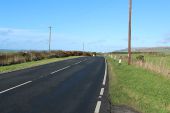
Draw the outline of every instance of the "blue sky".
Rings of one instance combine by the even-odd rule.
[[[84,41],[85,45],[85,51],[102,51],[100,52],[112,51],[127,48],[128,14],[128,0],[0,0],[0,49],[8,49],[47,50],[48,48],[48,41],[49,31],[48,27],[51,25],[53,27],[52,32],[52,49],[63,50],[82,50],[82,45]],[[170,0],[133,0],[132,35],[132,47],[145,47],[166,46],[170,46]]]

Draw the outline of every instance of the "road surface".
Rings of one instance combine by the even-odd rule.
[[[31,68],[13,72],[2,74],[0,74],[0,113],[90,113],[99,112],[101,107],[102,101],[100,101],[104,92],[106,77],[107,73],[106,72],[107,68],[104,57],[82,57],[80,58],[73,59],[52,63],[48,64]]]

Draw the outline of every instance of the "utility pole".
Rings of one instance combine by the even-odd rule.
[[[50,30],[49,33],[49,53],[51,50],[51,31],[52,27],[50,25],[49,30]]]
[[[132,0],[129,0],[129,21],[128,25],[129,23],[128,28],[128,65],[132,64],[131,63],[131,30],[132,16]]]
[[[83,56],[84,54],[84,41],[83,43]]]
[[[83,53],[84,51],[84,41],[83,43]]]

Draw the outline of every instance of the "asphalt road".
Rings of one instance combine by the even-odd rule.
[[[105,59],[102,57],[84,57],[57,62],[22,70],[8,73],[4,74],[0,74],[0,113],[92,113],[96,112],[97,113],[100,111],[100,107],[102,103],[101,100],[104,90],[106,79],[106,70]]]

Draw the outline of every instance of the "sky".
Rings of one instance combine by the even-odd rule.
[[[108,52],[127,48],[128,32],[128,0],[0,0],[0,49],[27,50],[48,50],[49,28],[47,27],[52,26],[52,39],[51,48],[55,50],[83,50],[83,42],[85,46],[85,51]],[[170,0],[133,0],[132,13],[132,47],[146,47],[169,46],[170,44]]]

